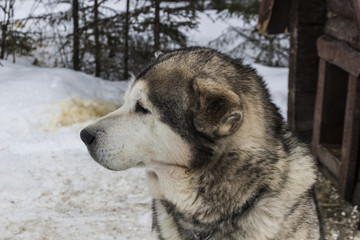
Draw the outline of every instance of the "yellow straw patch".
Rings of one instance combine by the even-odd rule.
[[[57,111],[53,116],[50,122],[49,129],[54,129],[62,127],[70,126],[76,123],[87,122],[85,121],[94,120],[107,114],[115,110],[121,106],[107,101],[95,100],[83,99],[75,97],[71,97],[60,103],[54,104]]]

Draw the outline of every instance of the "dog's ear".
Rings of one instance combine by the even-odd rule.
[[[197,131],[201,132],[212,138],[217,138],[227,136],[233,134],[240,126],[243,119],[243,113],[239,96],[226,86],[216,82],[214,80],[203,78],[198,78],[194,80],[193,87],[196,97],[196,104],[194,112],[194,125]]]

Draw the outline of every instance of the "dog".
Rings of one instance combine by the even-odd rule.
[[[240,59],[234,59],[215,50],[197,47],[156,53],[157,58],[139,74],[132,79],[125,94],[125,103],[121,108],[99,119],[82,130],[80,135],[93,159],[108,169],[118,171],[134,167],[144,168],[153,202],[152,207],[153,213],[152,234],[154,239],[218,240],[222,239],[261,240],[315,240],[323,239],[320,217],[313,188],[317,178],[315,161],[307,145],[301,142],[286,126],[278,108],[272,103],[269,93],[264,82],[254,69],[247,65]]]

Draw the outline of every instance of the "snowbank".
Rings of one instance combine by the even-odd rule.
[[[289,68],[283,68],[269,67],[258,64],[253,63],[250,65],[257,69],[258,74],[262,76],[267,85],[271,95],[273,102],[278,106],[283,117],[287,120],[287,106],[288,96],[287,98],[288,90],[288,74]]]
[[[76,112],[72,114],[80,114],[81,101],[83,108],[91,106],[100,114],[114,109],[116,105],[120,105],[122,101],[122,96],[127,86],[127,82],[114,82],[104,81],[79,72],[75,72],[68,69],[55,69],[41,68],[30,66],[26,67],[22,65],[13,64],[3,61],[4,67],[0,67],[0,112],[4,113],[0,119],[0,129],[2,133],[0,136],[0,142],[13,152],[18,153],[29,150],[33,152],[33,144],[38,145],[44,137],[43,134],[37,138],[41,129],[53,129],[58,123],[65,124],[72,120],[66,120],[61,114],[66,106],[68,110],[76,108],[80,111]],[[71,145],[72,143],[64,141],[65,146]],[[69,101],[69,96],[78,101]],[[55,139],[54,145],[58,145],[58,140]],[[50,140],[46,140],[46,144],[50,144]],[[67,117],[79,118],[74,115]],[[88,112],[86,115],[96,115]],[[59,119],[54,119],[55,115]],[[94,119],[99,116],[93,116]]]
[[[100,166],[91,159],[79,137],[79,132],[90,121],[74,124],[67,127],[60,126],[80,122],[87,117],[95,118],[112,110],[122,102],[123,94],[127,86],[127,82],[109,82],[80,73],[64,69],[49,69],[12,64],[2,61],[3,67],[0,67],[0,229],[0,239],[146,239],[150,230],[150,199],[147,193],[142,171],[136,169],[120,173],[109,171]],[[61,127],[55,131],[45,131],[55,126]]]

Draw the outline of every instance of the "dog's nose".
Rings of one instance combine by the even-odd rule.
[[[95,136],[90,133],[90,132],[85,129],[83,129],[80,133],[81,140],[87,145],[89,145],[94,141],[95,137]]]

